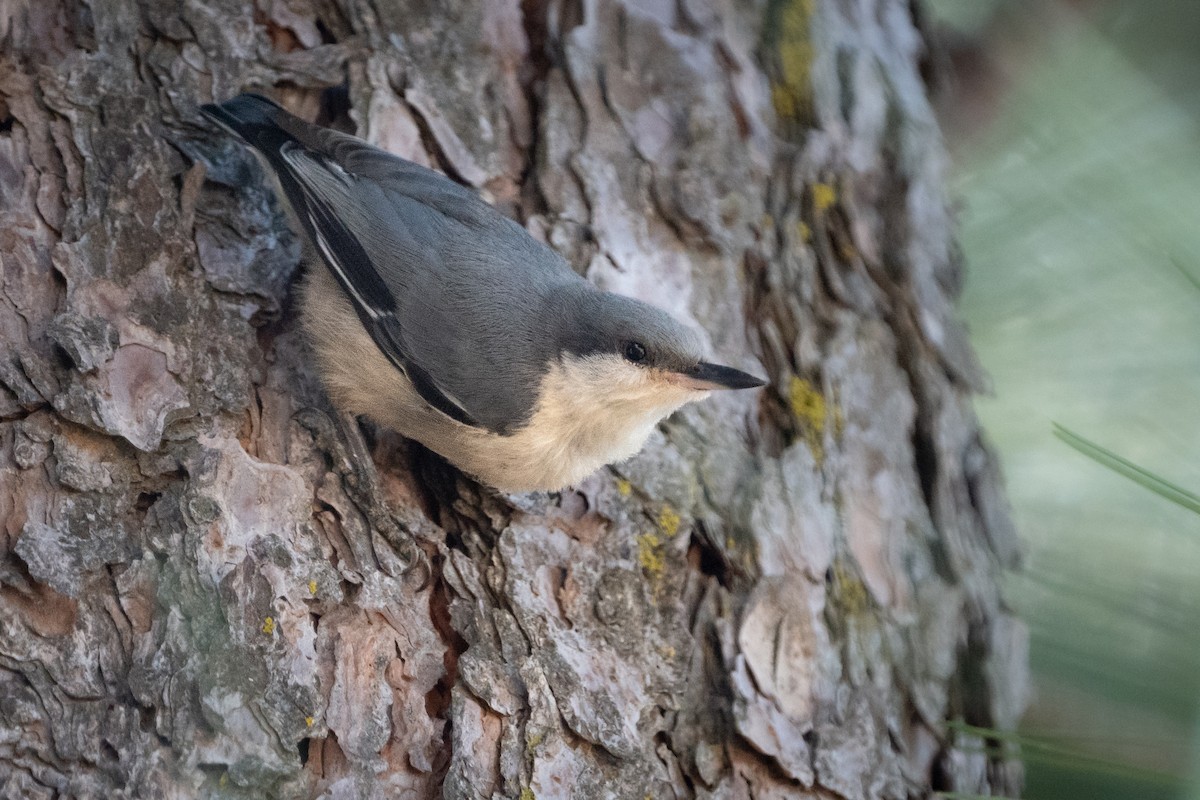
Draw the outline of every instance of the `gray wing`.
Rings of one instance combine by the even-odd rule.
[[[323,163],[298,146],[286,145],[280,151],[293,180],[280,183],[288,193],[290,202],[322,259],[349,297],[365,328],[380,349],[396,367],[406,374],[416,390],[426,402],[461,423],[471,425],[480,424],[462,402],[446,391],[413,354],[401,321],[399,308],[391,289],[383,279],[359,237],[339,216],[339,210],[354,202],[349,192],[331,191],[327,178],[337,174],[335,165]]]
[[[556,287],[582,282],[559,257],[468,190],[434,172],[391,155],[349,136],[307,124],[262,99],[243,96],[206,112],[240,134],[266,156],[308,236],[353,303],[367,331],[389,359],[406,373],[424,400],[458,421],[504,434],[527,419],[533,409],[539,379],[556,345],[546,333],[547,304]],[[217,115],[235,113],[239,128]],[[246,122],[248,108],[261,119]]]

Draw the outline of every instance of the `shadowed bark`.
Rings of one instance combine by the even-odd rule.
[[[923,40],[909,3],[895,0],[582,0],[412,0],[185,0],[181,3],[52,0],[0,6],[0,797],[32,798],[396,798],[921,798],[932,790],[1016,795],[1021,768],[999,744],[963,734],[945,721],[1011,730],[1025,702],[1025,631],[1000,598],[998,576],[1019,557],[997,469],[969,403],[984,381],[952,305],[962,277],[944,185],[945,157],[921,79]],[[335,413],[317,384],[291,303],[301,248],[249,152],[203,123],[195,107],[249,89],[268,91],[300,115],[342,128],[477,187],[599,285],[651,301],[702,327],[718,357],[771,376],[767,390],[719,395],[664,422],[643,453],[562,493],[503,496],[475,484],[418,446]]]

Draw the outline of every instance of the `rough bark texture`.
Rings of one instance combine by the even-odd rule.
[[[983,380],[953,306],[961,276],[943,182],[945,156],[921,80],[923,41],[910,4],[899,0],[524,0],[258,0],[256,6],[230,0],[0,2],[0,780],[3,798],[384,797],[521,798],[925,798],[931,789],[1016,794],[1020,765],[945,721],[1011,729],[1024,703],[1025,631],[1000,599],[997,577],[1018,555],[995,464],[969,404]],[[665,422],[643,454],[564,493],[499,497],[409,443],[335,414],[318,386],[290,304],[300,248],[249,153],[202,123],[195,106],[249,88],[267,89],[300,114],[339,126],[478,187],[600,285],[656,302],[704,327],[717,354],[770,375],[769,389],[718,396]]]

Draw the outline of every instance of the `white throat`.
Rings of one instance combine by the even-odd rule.
[[[512,455],[505,465],[491,464],[466,468],[479,474],[506,475],[510,487],[555,489],[575,483],[606,464],[624,460],[639,452],[657,423],[688,402],[703,399],[711,393],[681,385],[656,369],[636,366],[613,354],[582,357],[566,356],[548,370],[542,381],[535,410],[528,424],[510,435],[501,437],[507,446],[489,449],[494,456]]]

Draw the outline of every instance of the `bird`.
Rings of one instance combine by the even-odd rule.
[[[564,258],[468,188],[437,172],[381,150],[356,137],[304,121],[262,95],[245,92],[223,103],[201,105],[202,114],[249,145],[270,176],[311,256],[326,268],[307,267],[298,310],[323,384],[334,405],[418,441],[476,479],[503,492],[558,491],[574,485],[602,467],[636,455],[660,421],[685,404],[704,399],[714,390],[755,388],[766,382],[738,369],[708,362],[699,335],[663,310],[636,299],[602,290],[575,272]]]

